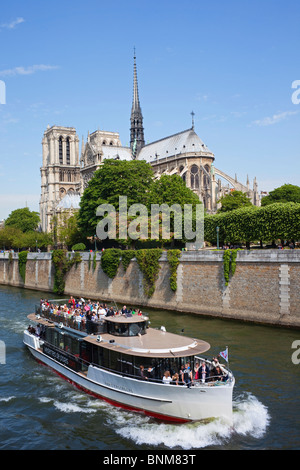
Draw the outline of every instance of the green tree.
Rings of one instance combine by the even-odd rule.
[[[206,216],[204,225],[205,229],[205,240],[215,244],[217,236],[217,227],[219,227],[219,238],[221,243],[245,243],[249,246],[251,242],[258,241],[272,242],[275,240],[300,240],[300,204],[292,203],[283,203],[271,204],[264,207],[245,207],[233,211]]]
[[[262,198],[261,205],[266,206],[275,203],[284,203],[289,202],[300,203],[300,187],[295,185],[289,184],[285,184],[275,189],[269,193],[269,195]]]
[[[196,194],[192,190],[187,187],[185,183],[180,176],[175,174],[176,175],[163,175],[157,180],[153,183],[149,192],[149,209],[151,204],[161,204],[165,203],[171,206],[174,204],[179,204],[183,208],[185,204],[191,204],[194,206],[197,204],[201,204],[201,202]]]
[[[6,226],[0,230],[0,248],[3,249],[7,249],[18,248],[18,246],[16,246],[17,242],[17,241],[21,239],[23,235],[23,232],[18,228],[12,227],[10,226]]]
[[[149,191],[153,182],[153,172],[151,166],[144,161],[132,160],[133,161],[115,160],[105,160],[100,169],[95,172],[87,187],[82,195],[78,217],[78,225],[85,237],[95,235],[97,225],[100,219],[96,214],[96,210],[100,204],[111,204],[118,213],[119,210],[119,196],[127,196],[127,208],[136,202],[148,206]]]
[[[78,214],[77,212],[71,215],[67,210],[61,213],[57,218],[57,225],[56,230],[57,234],[58,242],[64,244],[62,245],[69,248],[73,245],[82,241],[82,235],[80,230],[78,226]]]
[[[156,180],[151,187],[149,194],[149,200],[148,207],[150,211],[152,206],[155,204],[161,207],[164,203],[171,209],[173,205],[180,210],[170,211],[170,223],[171,239],[176,238],[175,213],[182,216],[177,218],[179,224],[178,229],[178,237],[181,236],[184,241],[184,206],[189,204],[192,208],[193,228],[195,230],[196,206],[202,204],[197,195],[190,189],[186,185],[180,176],[175,174],[176,175],[162,175],[160,179]],[[163,222],[162,217],[160,217],[161,227]]]
[[[235,191],[230,192],[228,195],[221,197],[218,203],[221,203],[221,208],[217,211],[220,212],[227,212],[238,209],[239,208],[247,206],[251,206],[252,204],[250,200],[247,196],[246,194],[241,191],[233,190]]]
[[[11,212],[5,222],[5,227],[14,227],[19,229],[23,232],[27,232],[31,231],[36,230],[40,221],[39,213],[34,211],[30,211],[26,206],[25,208],[17,209]]]

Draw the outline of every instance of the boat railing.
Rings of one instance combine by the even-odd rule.
[[[48,320],[48,321],[74,329],[78,331],[84,332],[88,334],[104,334],[107,330],[107,326],[105,322],[100,320],[95,321],[83,319],[80,316],[80,320],[77,320],[77,317],[66,313],[54,313],[49,309],[41,309],[36,310],[36,315]]]

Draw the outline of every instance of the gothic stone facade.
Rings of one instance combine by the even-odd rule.
[[[43,232],[51,230],[51,221],[55,215],[65,209],[78,210],[80,197],[94,173],[103,163],[105,159],[134,159],[145,160],[152,166],[155,179],[164,174],[170,175],[177,174],[181,176],[188,187],[198,195],[208,212],[215,213],[219,206],[217,200],[234,189],[246,193],[254,205],[260,205],[257,183],[255,178],[251,189],[248,178],[245,185],[215,167],[215,156],[195,132],[194,123],[191,128],[186,130],[145,145],[142,111],[139,100],[135,56],[134,58],[134,73],[133,98],[130,121],[130,147],[123,147],[118,133],[98,130],[88,135],[86,143],[82,139],[81,155],[79,161],[79,141],[75,128],[53,126],[45,131],[43,141],[43,165],[41,169],[41,187],[40,210],[41,223]]]

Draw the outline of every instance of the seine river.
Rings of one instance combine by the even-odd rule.
[[[45,293],[4,286],[0,286],[0,340],[5,343],[5,363],[0,365],[0,450],[75,450],[130,451],[138,450],[153,451],[231,450],[295,450],[300,448],[300,408],[299,401],[300,379],[300,366],[292,361],[292,343],[300,338],[300,331],[208,318],[173,312],[148,310],[152,327],[164,326],[169,331],[203,339],[211,344],[212,348],[207,353],[208,358],[229,346],[229,365],[236,378],[236,386],[234,392],[234,420],[232,428],[220,420],[203,423],[172,425],[156,421],[138,414],[120,410],[81,392],[49,370],[35,361],[23,345],[23,331],[28,325],[27,314],[33,312],[35,304]]]

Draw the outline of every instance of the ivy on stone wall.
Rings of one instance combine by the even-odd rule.
[[[63,294],[65,287],[65,275],[71,268],[74,264],[78,265],[82,259],[80,253],[76,252],[73,257],[67,255],[67,251],[60,249],[56,250],[53,250],[52,256],[52,260],[55,268],[54,277],[54,281],[53,292],[57,294]]]
[[[107,249],[102,252],[101,259],[101,266],[103,271],[108,277],[113,278],[116,276],[122,254],[122,250],[114,248],[110,248],[112,249]]]
[[[144,278],[144,291],[147,297],[151,297],[155,290],[155,284],[158,277],[159,271],[160,269],[159,260],[162,254],[162,249],[143,249],[141,250],[136,250],[135,254],[139,267],[143,274]]]
[[[177,289],[177,268],[179,264],[179,259],[181,255],[181,251],[176,249],[174,250],[168,250],[167,253],[167,257],[170,267],[171,274],[170,275],[170,287],[172,291],[176,291]]]
[[[226,287],[229,284],[230,276],[232,277],[234,275],[236,268],[236,263],[237,253],[240,249],[235,249],[231,250],[225,250],[223,256],[223,266],[225,283]]]
[[[143,278],[144,291],[147,296],[151,297],[155,290],[155,285],[160,269],[159,261],[163,250],[155,248],[153,249],[129,250],[122,250],[113,248],[109,248],[104,250],[101,256],[101,264],[102,270],[106,273],[108,277],[113,278],[116,276],[121,259],[121,261],[125,272],[126,271],[132,259],[136,258],[139,268],[143,274],[144,280]],[[168,260],[171,272],[170,277],[170,288],[175,292],[177,288],[177,269],[179,262],[179,258],[181,254],[180,250],[168,250]]]
[[[123,250],[122,253],[122,263],[124,270],[125,271],[126,271],[129,265],[131,260],[135,257],[136,253],[136,251],[134,250]]]
[[[22,279],[25,284],[26,269],[27,257],[28,251],[21,251],[18,255],[18,262],[19,272]]]

